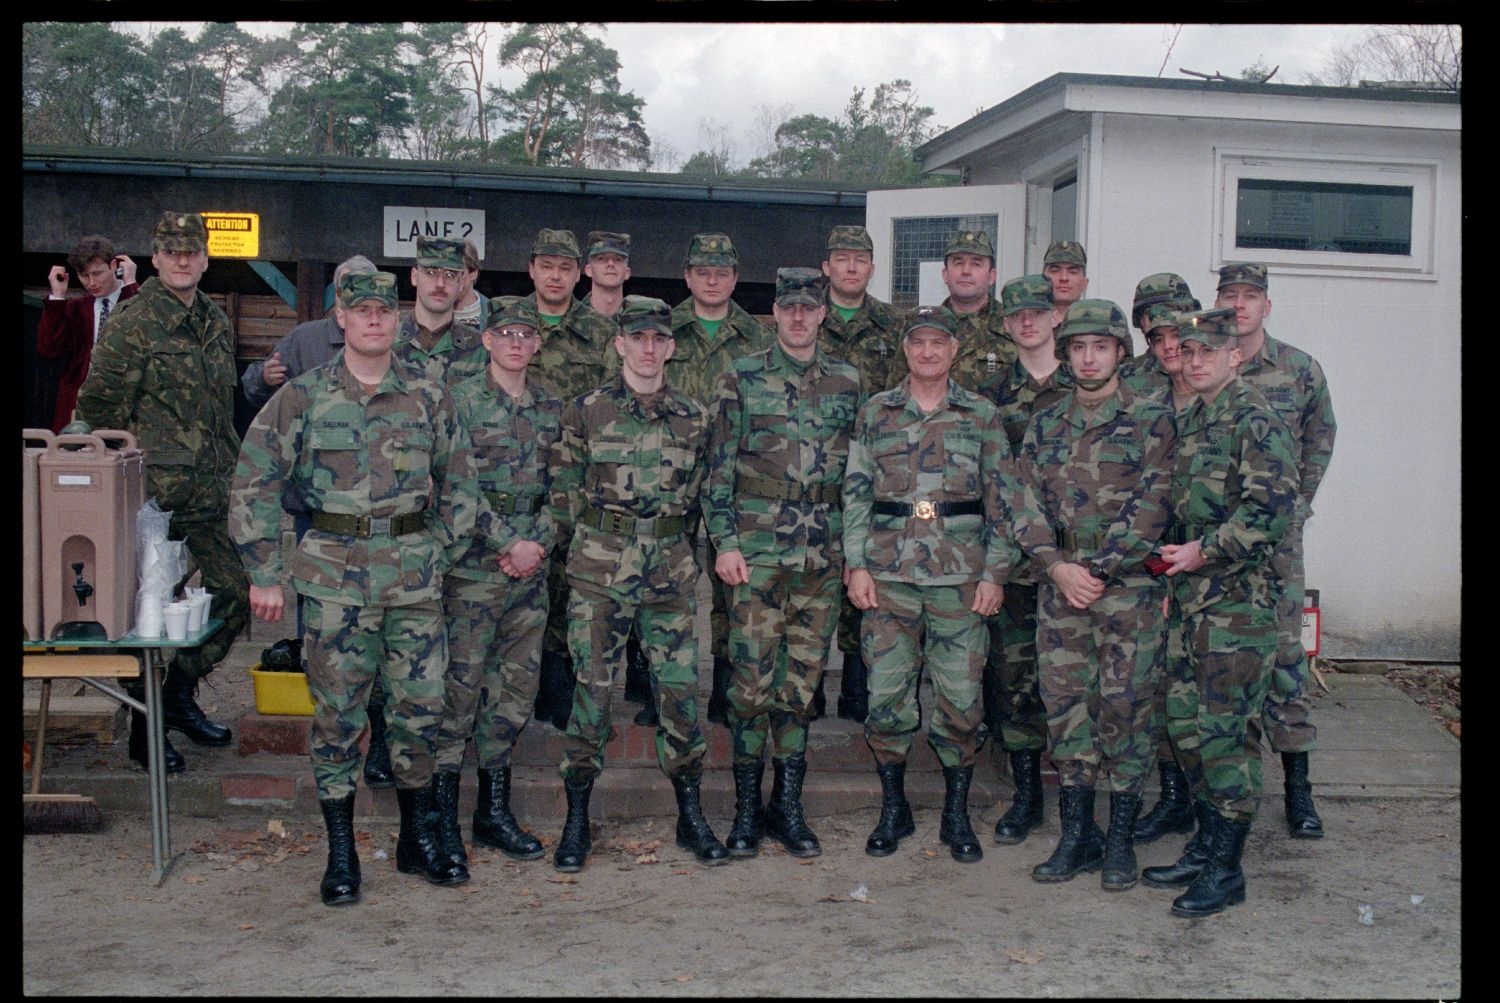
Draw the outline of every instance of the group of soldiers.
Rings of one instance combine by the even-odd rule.
[[[590,855],[589,800],[610,737],[613,682],[621,665],[678,799],[677,843],[707,866],[754,855],[767,837],[799,857],[822,852],[801,805],[809,723],[820,714],[825,659],[835,638],[844,658],[838,714],[863,722],[883,794],[866,852],[884,857],[916,830],[903,782],[924,673],[935,696],[928,733],[946,782],[939,836],[959,862],[983,857],[967,811],[973,767],[987,737],[1007,751],[1017,794],[994,828],[998,844],[1021,844],[1042,821],[1041,751],[1048,750],[1060,778],[1061,840],[1033,877],[1054,882],[1099,869],[1106,891],[1138,882],[1134,843],[1198,827],[1176,863],[1139,874],[1149,884],[1183,889],[1172,912],[1207,916],[1245,899],[1241,853],[1261,792],[1260,732],[1284,758],[1290,835],[1322,836],[1308,781],[1307,661],[1300,644],[1301,529],[1332,449],[1335,423],[1318,363],[1264,331],[1271,304],[1264,265],[1224,265],[1213,309],[1204,310],[1180,276],[1160,272],[1139,282],[1129,320],[1114,302],[1087,298],[1087,254],[1076,241],[1054,241],[1039,273],[996,284],[994,246],[983,231],[956,233],[944,255],[945,302],[903,313],[869,295],[874,245],[862,226],[834,227],[821,268],[779,268],[770,330],[733,302],[739,259],[726,234],[695,235],[683,262],[689,296],[676,306],[625,293],[629,235],[541,230],[529,258],[533,295],[485,300],[472,290],[479,267],[473,245],[437,238],[418,239],[412,313],[399,316],[396,277],[357,257],[338,266],[334,322],[302,326],[244,381],[266,401],[240,448],[226,515],[258,617],[282,615],[280,524],[285,509],[299,520],[290,566],[314,706],[312,761],[330,841],[322,901],[344,905],[361,895],[351,816],[362,733],[373,731],[366,781],[395,785],[401,814],[397,868],[445,885],[469,878],[457,807],[463,750],[472,738],[480,771],[472,840],[526,860],[544,851],[510,811],[511,750],[532,713],[566,730],[561,774],[569,812],[552,861],[558,870],[579,871]],[[732,736],[735,814],[722,843],[702,813],[695,591],[699,574],[711,574],[713,683],[707,714]],[[1111,789],[1107,831],[1095,824],[1095,787],[1102,771]],[[1142,818],[1142,791],[1155,757],[1162,800]],[[193,214],[169,214],[157,233],[202,229]],[[1145,335],[1149,354],[1133,356],[1130,324]],[[582,273],[591,277],[590,303],[572,295]],[[762,795],[768,746],[775,780]]]

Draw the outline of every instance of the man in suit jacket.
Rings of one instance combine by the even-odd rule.
[[[82,237],[70,253],[67,262],[88,295],[67,299],[68,272],[61,264],[52,268],[48,276],[51,292],[44,305],[37,333],[37,353],[40,358],[64,360],[51,430],[58,432],[71,421],[79,389],[87,374],[93,347],[101,327],[121,300],[134,296],[139,288],[135,279],[136,265],[127,255],[116,255],[112,242],[99,234]]]

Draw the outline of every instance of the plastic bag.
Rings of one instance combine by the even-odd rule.
[[[144,602],[157,604],[157,608],[171,601],[173,589],[186,574],[187,566],[186,542],[167,540],[172,513],[160,509],[155,499],[149,499],[138,512],[136,529],[139,564],[138,594],[149,597]]]

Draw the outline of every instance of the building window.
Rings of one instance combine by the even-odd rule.
[[[1241,178],[1238,184],[1235,244],[1241,248],[1266,248],[1390,255],[1410,255],[1413,187]]]
[[[1345,158],[1218,151],[1222,198],[1216,210],[1219,241],[1214,268],[1230,261],[1255,260],[1293,272],[1334,275],[1359,272],[1396,278],[1435,279],[1433,232],[1437,193],[1436,162],[1398,159],[1361,161]]]
[[[1054,241],[1059,240],[1077,240],[1077,176],[1075,171],[1057,180],[1052,186],[1050,239]]]
[[[892,220],[893,242],[891,284],[891,303],[901,309],[912,309],[920,305],[920,275],[922,262],[942,262],[946,248],[954,234],[962,230],[980,230],[989,235],[993,246],[998,240],[998,215],[980,215],[897,218]]]

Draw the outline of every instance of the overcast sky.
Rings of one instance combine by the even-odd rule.
[[[646,127],[655,144],[670,146],[679,163],[704,146],[702,123],[726,127],[737,165],[762,152],[763,139],[755,124],[758,106],[836,117],[856,86],[867,88],[867,96],[880,83],[903,77],[913,82],[920,102],[935,108],[934,124],[950,128],[1057,72],[1102,73],[1185,79],[1179,68],[1232,76],[1257,61],[1280,68],[1273,82],[1301,84],[1308,73],[1321,70],[1327,52],[1364,32],[1362,25],[967,24],[751,23],[610,23],[604,41],[620,53],[622,87],[644,98]],[[284,34],[290,24],[241,24],[259,34]],[[499,76],[493,67],[490,78],[512,87],[521,77],[513,70]],[[177,22],[195,35],[198,24]]]

